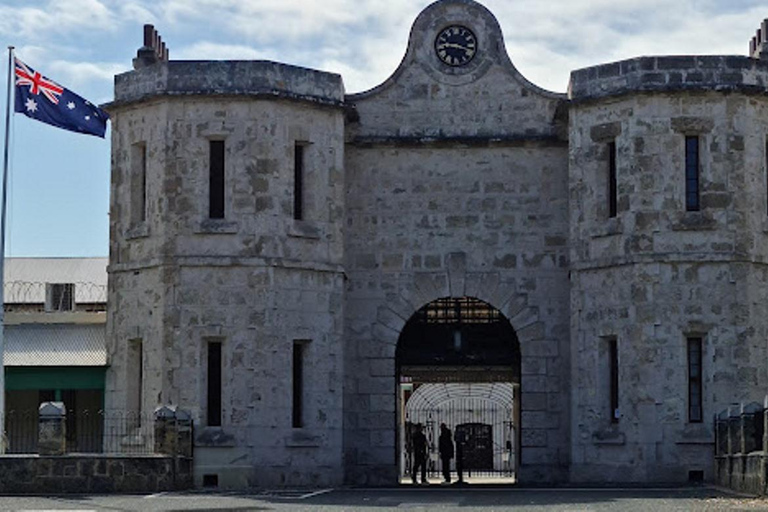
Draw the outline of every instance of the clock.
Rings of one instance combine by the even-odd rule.
[[[445,64],[456,67],[467,64],[475,55],[477,48],[477,42],[474,33],[466,27],[459,25],[452,25],[442,30],[437,36],[435,40],[435,50],[438,57]]]

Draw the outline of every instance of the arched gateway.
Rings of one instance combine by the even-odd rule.
[[[473,297],[440,298],[419,309],[406,323],[400,335],[396,351],[397,391],[397,447],[401,482],[409,482],[413,464],[411,435],[419,425],[427,437],[428,447],[427,470],[429,480],[439,481],[442,477],[438,445],[441,424],[445,423],[454,433],[457,453],[450,468],[456,478],[458,459],[462,460],[464,481],[474,482],[515,483],[518,473],[520,450],[520,384],[521,366],[520,345],[516,334],[508,319],[492,305]]]

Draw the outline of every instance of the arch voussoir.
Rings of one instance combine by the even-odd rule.
[[[459,252],[455,253],[451,253],[446,256],[446,266],[448,273],[449,296],[454,297],[461,297],[465,296],[466,274],[467,258],[465,252]]]
[[[476,272],[474,273],[467,273],[465,281],[465,290],[466,296],[482,299],[481,295],[486,294],[494,294],[498,285],[500,278],[499,274],[496,272]]]
[[[389,304],[378,307],[377,312],[377,323],[378,323],[398,333],[402,330],[409,317],[407,314],[403,315],[394,309]]]
[[[512,296],[514,296],[517,291],[514,283],[504,282],[498,282],[497,286],[482,299],[484,301],[500,310],[503,305],[507,303]]]
[[[415,297],[419,302],[420,306],[425,305],[435,299],[450,296],[447,274],[443,272],[439,272],[429,273],[423,272],[414,274],[414,289]]]
[[[527,307],[522,310],[510,320],[515,329],[517,335],[521,345],[528,341],[533,341],[541,338],[534,336],[538,331],[533,326],[540,323],[543,329],[543,323],[539,321],[538,309],[534,307]]]

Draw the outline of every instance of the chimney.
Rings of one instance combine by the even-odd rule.
[[[145,24],[143,28],[143,46],[137,52],[137,56],[133,60],[133,65],[134,69],[139,69],[145,67],[150,66],[159,62],[165,62],[169,60],[169,51],[159,34],[151,24]]]
[[[768,60],[768,19],[765,19],[761,24],[760,28],[758,28],[755,35],[750,42],[750,48],[749,57],[762,60]]]

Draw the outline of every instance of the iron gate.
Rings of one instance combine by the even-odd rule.
[[[405,407],[405,421],[401,431],[402,439],[401,476],[409,478],[413,462],[411,437],[418,425],[422,426],[428,444],[427,472],[429,477],[440,478],[442,469],[438,449],[438,444],[441,423],[445,423],[452,432],[455,443],[455,452],[463,451],[464,478],[476,476],[514,477],[516,462],[516,429],[513,420],[513,409],[496,403],[491,403],[486,399],[467,397],[452,400],[439,407],[431,408],[423,408]],[[451,471],[456,472],[456,456],[451,460]]]

